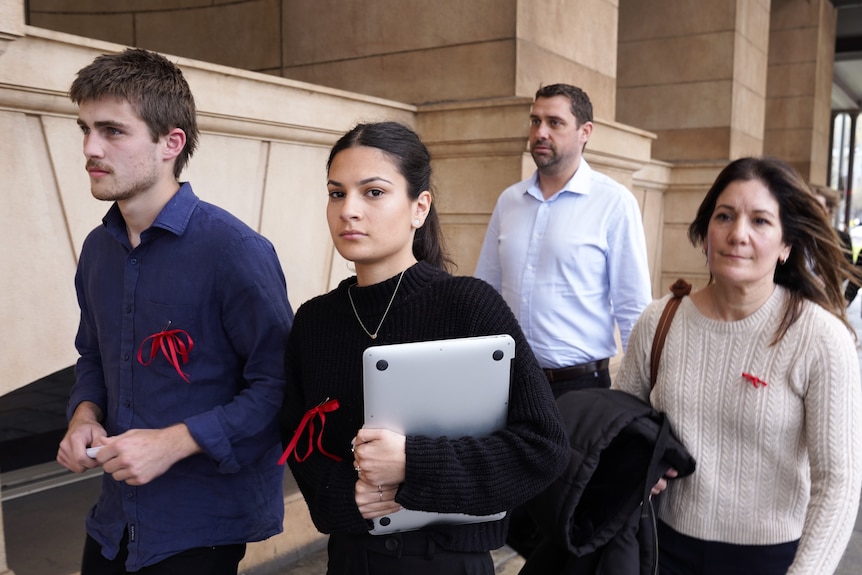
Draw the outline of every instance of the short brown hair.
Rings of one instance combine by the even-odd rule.
[[[90,64],[79,71],[70,88],[69,97],[75,104],[110,97],[128,102],[149,128],[153,141],[168,134],[172,128],[182,129],[186,136],[186,144],[174,163],[174,176],[178,178],[197,146],[199,135],[196,119],[196,106],[190,89],[180,69],[161,55],[142,49],[130,48],[120,53],[100,55]]]
[[[558,83],[541,87],[535,94],[535,99],[542,98],[548,98],[556,96],[563,96],[569,99],[572,113],[575,117],[579,125],[593,121],[593,112],[591,102],[587,94],[580,88],[568,84]]]

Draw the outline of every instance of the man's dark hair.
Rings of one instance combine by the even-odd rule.
[[[70,88],[69,97],[75,104],[107,98],[114,98],[128,102],[148,127],[154,142],[174,128],[182,129],[186,136],[186,144],[176,159],[173,175],[178,178],[197,146],[199,135],[196,119],[196,107],[191,91],[180,69],[161,55],[143,49],[131,48],[117,54],[105,54],[98,57],[90,64],[79,71]]]
[[[535,99],[542,98],[548,98],[556,96],[563,96],[569,99],[571,106],[571,110],[577,121],[579,126],[587,122],[593,122],[593,113],[591,101],[588,96],[584,91],[577,87],[567,84],[559,83],[541,87],[535,94]]]

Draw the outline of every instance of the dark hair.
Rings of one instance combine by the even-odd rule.
[[[696,217],[689,227],[688,236],[693,245],[703,245],[718,198],[732,182],[758,180],[764,184],[778,203],[784,243],[792,248],[785,264],[776,265],[773,281],[788,289],[791,295],[772,343],[779,341],[800,315],[803,300],[807,299],[819,305],[837,317],[852,331],[845,312],[846,304],[842,288],[843,280],[848,279],[858,282],[862,277],[847,260],[840,240],[830,224],[824,211],[804,181],[790,165],[778,159],[767,157],[745,157],[732,162],[721,171],[698,209]]]
[[[391,157],[400,173],[406,180],[408,197],[412,200],[417,199],[422,192],[427,190],[433,194],[431,187],[431,172],[430,153],[413,130],[397,122],[385,122],[358,124],[338,140],[331,150],[326,166],[328,173],[334,158],[340,152],[349,148],[363,146],[378,149]],[[433,200],[424,224],[415,231],[413,253],[417,260],[424,261],[440,269],[449,270],[453,265],[446,252],[439,219]]]
[[[141,49],[131,48],[117,54],[105,54],[98,57],[90,64],[79,71],[70,88],[69,97],[76,104],[108,97],[116,98],[128,102],[148,127],[154,143],[161,136],[166,136],[174,127],[183,130],[186,136],[186,144],[174,163],[174,176],[178,178],[197,146],[199,134],[196,119],[196,106],[189,87],[180,69],[161,55]]]
[[[548,98],[556,96],[563,96],[569,99],[571,106],[571,110],[577,121],[579,126],[587,122],[593,122],[593,113],[591,101],[586,93],[580,88],[567,84],[559,83],[541,87],[535,94],[535,99],[542,98]]]

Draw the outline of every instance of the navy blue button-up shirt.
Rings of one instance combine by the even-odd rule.
[[[116,556],[124,530],[129,532],[127,569],[135,571],[186,549],[261,540],[281,531],[284,510],[282,490],[283,468],[276,464],[281,450],[277,420],[285,385],[283,353],[293,314],[288,301],[283,273],[272,244],[226,211],[200,200],[186,182],[141,237],[141,244],[132,249],[122,215],[115,204],[84,243],[75,280],[81,314],[76,346],[80,354],[68,409],[69,418],[82,401],[92,401],[102,409],[106,431],[113,436],[135,428],[162,428],[184,422],[203,452],[180,461],[159,478],[143,486],[130,486],[105,474],[100,498],[87,519],[87,532],[102,545],[105,555]],[[171,362],[152,339],[165,330],[175,330],[175,349],[191,348],[186,358]]]

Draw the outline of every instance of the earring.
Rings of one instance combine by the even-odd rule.
[[[414,227],[419,227],[420,222],[419,221],[418,219],[414,219],[413,223],[414,225]]]
[[[780,258],[779,261],[780,265],[782,265],[782,266],[786,264],[787,258]]]

